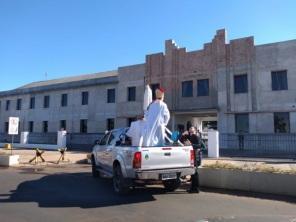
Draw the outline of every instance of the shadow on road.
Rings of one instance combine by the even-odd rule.
[[[0,205],[3,203],[32,202],[38,203],[39,207],[51,207],[55,208],[64,207],[69,207],[92,208],[144,202],[156,200],[153,196],[155,194],[160,194],[164,192],[161,187],[149,188],[144,190],[140,188],[130,193],[129,195],[123,196],[118,195],[113,192],[112,181],[108,179],[96,179],[92,178],[90,173],[59,173],[61,174],[46,175],[39,179],[24,182],[18,185],[17,190],[12,190],[10,194],[1,194]],[[3,197],[8,197],[7,199],[3,199]]]

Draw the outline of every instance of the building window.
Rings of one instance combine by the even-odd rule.
[[[287,73],[287,71],[285,70],[281,71],[275,71],[271,72],[272,84],[272,89],[273,91],[282,90],[288,90]]]
[[[81,119],[80,122],[80,133],[87,133],[88,129],[88,123],[87,119]]]
[[[81,96],[82,94],[82,105],[88,105],[88,101],[89,93],[87,91],[83,91],[85,92],[82,92]]]
[[[35,97],[31,97],[30,100],[30,109],[35,109]]]
[[[60,130],[66,130],[66,120],[60,120]]]
[[[236,133],[248,133],[249,131],[249,115],[247,114],[235,114],[235,129]]]
[[[107,129],[108,131],[114,129],[114,119],[113,118],[109,118],[108,120],[107,118]]]
[[[157,99],[156,98],[156,92],[155,94],[156,89],[159,89],[160,88],[160,84],[158,83],[154,83],[156,84],[151,84],[150,87],[151,87],[153,100]]]
[[[136,121],[138,119],[133,117],[132,118],[128,118],[127,121],[127,126],[130,127],[132,122]]]
[[[278,112],[274,113],[274,132],[277,133],[289,133],[290,131],[290,119],[289,112]]]
[[[33,132],[34,130],[34,122],[33,121],[29,121],[29,130],[28,128],[29,132]]]
[[[62,94],[61,97],[61,105],[62,107],[66,107],[68,103],[67,100],[68,102],[68,94]]]
[[[8,133],[9,129],[9,124],[10,123],[6,122],[4,124],[4,132],[7,133]]]
[[[127,91],[128,95],[128,101],[136,101],[136,87],[128,87]]]
[[[43,133],[47,133],[48,131],[48,121],[43,121]]]
[[[22,104],[22,99],[17,99],[16,108],[16,110],[21,110]]]
[[[197,80],[197,96],[209,96],[209,79],[203,79],[201,80]]]
[[[49,108],[50,104],[50,96],[48,95],[46,96],[44,96],[44,100],[43,107],[45,108]]]
[[[248,81],[247,74],[242,74],[244,75],[235,75],[234,78],[234,93],[238,94],[239,93],[247,93],[248,91]]]
[[[193,81],[186,81],[182,82],[182,97],[192,97],[193,95]]]
[[[7,112],[10,108],[10,100],[6,100],[6,110]]]
[[[107,89],[107,103],[115,103],[115,89]]]

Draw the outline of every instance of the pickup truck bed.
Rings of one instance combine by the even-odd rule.
[[[178,188],[180,184],[180,178],[185,176],[194,174],[195,170],[194,161],[194,152],[192,146],[187,146],[168,144],[163,147],[134,147],[127,144],[125,133],[128,129],[125,128],[109,131],[102,139],[99,143],[94,146],[92,153],[92,170],[94,178],[103,175],[113,178],[113,183],[114,191],[118,193],[124,193],[128,192],[129,188],[136,185],[139,182],[144,183],[146,182],[150,184],[154,181],[158,183],[161,180],[166,190],[172,191]]]

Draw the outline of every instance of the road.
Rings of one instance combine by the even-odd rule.
[[[201,222],[205,221],[218,222],[223,221],[227,222],[246,221],[258,222],[265,221],[290,221],[296,222],[296,200],[292,198],[233,192],[229,193],[218,190],[204,190],[198,194],[189,194],[185,192],[186,186],[172,193],[164,193],[161,186],[151,186],[145,189],[139,188],[127,196],[119,196],[113,193],[111,180],[105,179],[95,179],[91,177],[89,166],[76,164],[61,167],[21,168],[0,168],[0,222],[36,221],[41,222],[50,222],[61,221],[68,222],[83,221],[87,222],[92,221],[159,221],[163,222],[186,221]]]

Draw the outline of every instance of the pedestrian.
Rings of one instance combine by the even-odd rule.
[[[191,186],[188,192],[193,193],[199,193],[199,181],[198,166],[202,165],[201,164],[201,156],[202,152],[201,145],[201,139],[197,134],[195,127],[190,127],[188,136],[188,140],[189,140],[194,150],[195,162],[195,171],[193,175],[191,175]]]

